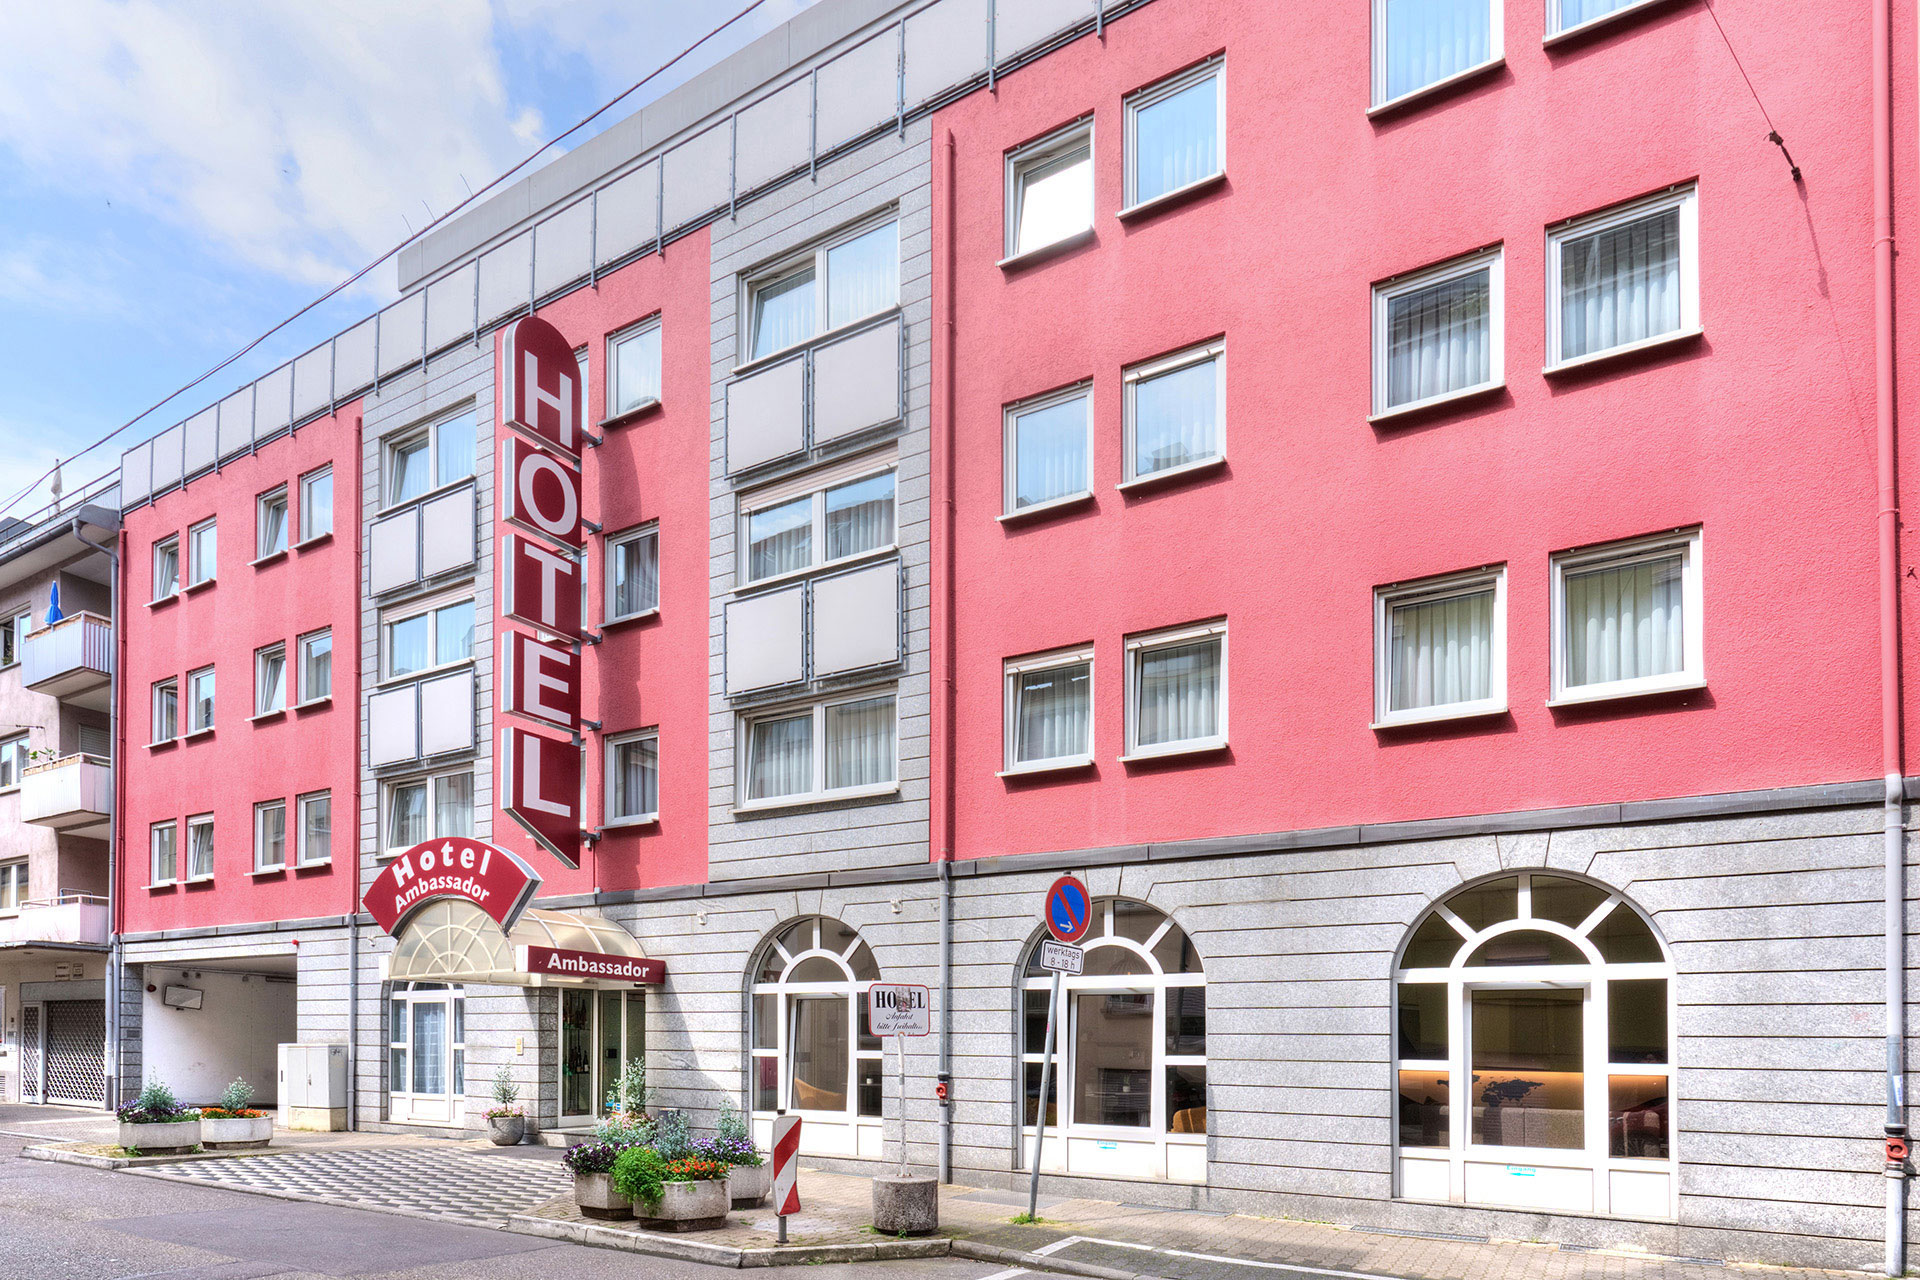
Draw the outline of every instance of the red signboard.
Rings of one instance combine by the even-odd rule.
[[[503,810],[550,852],[570,868],[577,867],[581,833],[579,806],[581,786],[581,751],[579,746],[516,727],[503,729],[500,776],[505,794]]]
[[[546,642],[519,631],[506,632],[506,708],[510,713],[523,715],[571,732],[578,725],[581,702],[578,655],[570,648]]]
[[[388,863],[371,882],[361,904],[384,931],[395,935],[412,912],[432,901],[451,898],[471,901],[508,932],[542,883],[530,866],[508,851],[468,838],[443,838],[418,844]]]
[[[549,322],[529,315],[510,325],[505,334],[503,416],[507,425],[519,428],[570,453],[579,453],[584,399],[579,366],[571,343]]]
[[[516,436],[508,435],[502,443],[502,489],[505,519],[571,548],[581,547],[585,528],[581,516],[581,473],[573,463]]]
[[[655,959],[637,958],[539,946],[524,947],[523,969],[530,974],[559,977],[585,978],[642,984],[664,984],[666,974],[664,962]]]
[[[502,574],[505,615],[548,632],[577,640],[583,638],[581,614],[581,568],[570,556],[509,533],[502,540]]]

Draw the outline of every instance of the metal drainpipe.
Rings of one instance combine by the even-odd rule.
[[[1894,1158],[1893,1140],[1906,1138],[1904,1087],[1905,937],[1905,889],[1904,776],[1899,619],[1899,497],[1896,484],[1897,427],[1895,402],[1892,166],[1891,0],[1875,0],[1873,18],[1874,271],[1875,275],[1877,453],[1882,742],[1884,786],[1886,1064],[1886,1273],[1905,1274],[1905,1160]]]
[[[939,1102],[939,1182],[951,1183],[952,1120],[951,1041],[953,893],[951,866],[954,857],[956,708],[955,669],[956,638],[954,515],[955,415],[955,199],[956,143],[950,129],[945,135],[945,197],[942,210],[946,241],[945,268],[943,411],[936,423],[934,451],[940,482],[942,552],[938,560],[943,579],[933,601],[941,616],[935,630],[941,637],[942,726],[941,831],[938,865],[939,891],[939,1054],[938,1081],[945,1095]]]
[[[109,675],[109,744],[113,754],[111,790],[113,801],[108,817],[107,898],[109,929],[103,1054],[106,1071],[106,1102],[108,1109],[118,1109],[120,1094],[120,1046],[119,1035],[121,988],[117,879],[117,853],[124,746],[120,739],[119,689],[125,612],[120,599],[120,557],[116,548],[92,541],[83,534],[83,522],[75,517],[70,526],[75,539],[107,555],[110,569],[109,598],[114,615],[113,662]],[[116,544],[124,535],[116,534]]]
[[[359,1132],[358,1100],[359,984],[360,937],[358,916],[360,907],[358,887],[361,873],[359,842],[357,836],[352,843],[351,870],[348,880],[347,922],[348,928],[347,977],[348,1025],[346,1047],[346,1095],[347,1131]],[[363,495],[360,484],[356,482],[353,561],[356,575],[355,605],[356,617],[359,610],[362,586],[358,579],[364,535]],[[353,428],[354,458],[364,457],[364,414],[355,415]],[[356,743],[355,766],[356,777],[359,767],[359,749]],[[478,289],[476,272],[476,310],[478,305]],[[359,696],[356,679],[356,703]]]

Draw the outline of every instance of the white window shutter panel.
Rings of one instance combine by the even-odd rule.
[[[726,605],[727,690],[730,694],[799,681],[804,678],[804,585],[737,599]]]
[[[901,415],[901,320],[897,318],[819,348],[815,356],[814,393],[814,442],[819,443],[897,420]]]
[[[376,595],[419,579],[419,513],[417,509],[409,509],[373,522],[370,530],[369,541],[370,558],[369,589]]]
[[[422,682],[420,689],[422,737],[421,754],[427,756],[472,748],[474,741],[475,676],[471,668],[453,674]]]
[[[408,685],[403,687],[374,693],[368,697],[368,764],[374,767],[417,758],[420,753],[418,747],[418,686]]]
[[[474,490],[471,485],[422,503],[421,576],[428,578],[473,564],[477,553]]]
[[[805,360],[797,356],[734,381],[727,386],[727,468],[731,474],[798,451],[804,446],[803,425],[805,374]]]
[[[814,674],[818,676],[899,661],[900,562],[891,561],[859,570],[818,579],[813,585]]]

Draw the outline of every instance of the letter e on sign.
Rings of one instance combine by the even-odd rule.
[[[510,713],[527,716],[569,731],[578,727],[580,708],[580,688],[577,656],[570,649],[539,640],[522,632],[507,632],[507,709]]]
[[[502,443],[503,473],[501,477],[505,518],[540,535],[572,548],[580,547],[585,530],[581,518],[581,477],[574,464],[511,434]]]
[[[504,340],[504,391],[502,409],[504,422],[574,455],[579,452],[579,438],[583,420],[583,400],[579,366],[571,344],[550,322],[529,315],[518,320],[507,329]]]

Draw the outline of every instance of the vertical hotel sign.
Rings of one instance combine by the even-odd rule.
[[[583,431],[584,390],[571,343],[550,323],[529,315],[510,325],[505,334],[501,420],[500,439],[499,517],[504,528],[499,558],[503,616],[531,628],[531,632],[501,627],[496,652],[504,656],[505,711],[521,719],[501,728],[500,754],[504,812],[568,867],[578,867],[582,838],[580,720],[583,567],[578,555],[584,540],[579,454]]]

